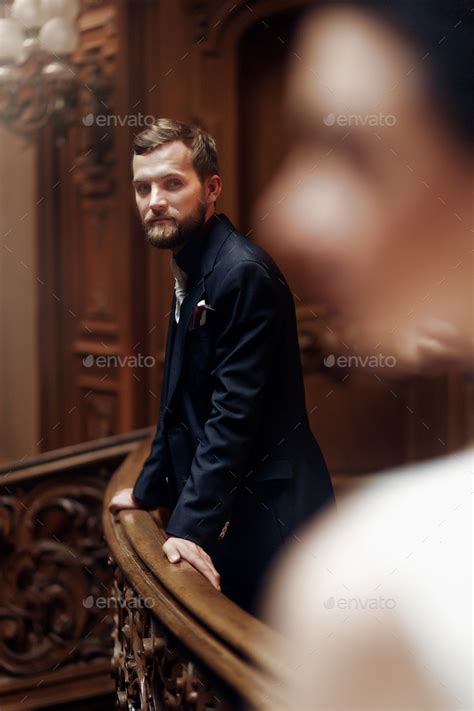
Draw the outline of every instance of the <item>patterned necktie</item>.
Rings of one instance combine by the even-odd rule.
[[[179,266],[173,257],[170,262],[172,271],[175,279],[175,286],[176,302],[175,315],[176,323],[179,323],[180,312],[182,303],[187,293],[187,275]]]

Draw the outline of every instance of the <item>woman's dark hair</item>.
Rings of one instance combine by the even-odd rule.
[[[340,4],[366,10],[384,20],[401,33],[419,53],[420,67],[426,75],[430,94],[441,114],[446,117],[454,132],[465,144],[472,144],[473,134],[473,67],[472,58],[474,9],[462,0],[343,0]]]

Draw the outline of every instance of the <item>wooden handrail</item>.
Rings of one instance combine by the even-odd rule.
[[[170,631],[191,654],[229,687],[237,692],[254,708],[278,708],[282,702],[279,690],[289,671],[275,656],[275,650],[283,648],[282,641],[278,634],[256,618],[246,612],[217,590],[187,563],[169,564],[161,549],[166,536],[158,514],[142,511],[122,511],[115,515],[109,514],[108,504],[115,492],[122,488],[133,486],[150,448],[149,440],[129,455],[110,481],[105,495],[103,525],[107,542],[114,560],[128,583],[136,594],[150,601],[148,612]],[[285,640],[286,648],[291,644]]]
[[[82,457],[81,462],[86,461],[86,456],[90,455],[91,459],[94,460],[102,455],[99,453],[104,450],[110,451],[115,447],[121,447],[125,450],[130,449],[129,443],[139,442],[152,434],[154,427],[150,426],[145,428],[139,429],[128,433],[106,437],[70,446],[48,451],[31,457],[26,457],[20,460],[13,461],[7,464],[0,466],[0,476],[18,471],[22,471],[25,477],[25,469],[41,468],[54,462],[61,461],[62,468],[64,468],[64,461],[71,460],[72,465],[77,457]],[[107,456],[109,453],[104,451],[102,456]]]

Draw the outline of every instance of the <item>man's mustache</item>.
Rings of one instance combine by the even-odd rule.
[[[174,219],[171,215],[165,214],[155,215],[147,220],[146,220],[144,224],[147,225],[157,221],[163,220],[165,219],[174,220]]]

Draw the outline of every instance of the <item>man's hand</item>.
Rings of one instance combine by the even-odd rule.
[[[200,546],[193,542],[183,539],[175,537],[170,537],[163,545],[163,550],[170,563],[176,563],[181,560],[185,560],[206,578],[217,590],[221,590],[220,583],[220,576],[214,566],[211,558]]]
[[[185,560],[206,578],[216,589],[220,590],[220,576],[214,566],[210,557],[201,547],[194,543],[181,538],[171,537],[163,544],[163,551],[170,562],[175,563],[181,560]],[[128,509],[138,509],[140,508],[133,496],[133,488],[127,488],[119,491],[113,496],[109,504],[109,511],[114,514],[121,510]]]
[[[140,507],[133,497],[133,488],[127,488],[118,491],[112,498],[109,504],[109,511],[114,514],[120,510],[127,509],[136,509],[140,508]]]

